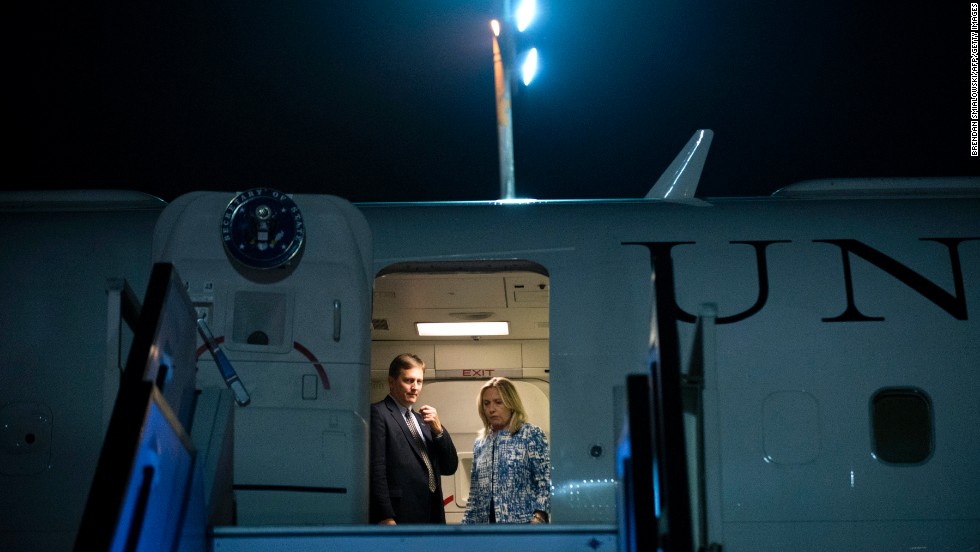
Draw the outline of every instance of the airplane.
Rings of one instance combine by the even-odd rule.
[[[57,550],[95,543],[137,549],[254,550],[287,546],[303,551],[341,545],[350,550],[531,547],[543,550],[980,550],[980,339],[980,178],[819,180],[788,185],[767,198],[695,198],[712,132],[700,130],[644,198],[355,204],[328,194],[293,194],[270,187],[235,192],[193,191],[168,203],[136,191],[5,192],[0,197],[8,239],[0,273],[11,291],[2,314],[0,393],[0,549]],[[448,525],[386,528],[367,525],[368,405],[385,396],[387,363],[400,352],[415,352],[427,363],[421,401],[434,405],[456,441],[462,468],[443,479]],[[515,380],[533,421],[548,433],[552,470],[552,524],[532,527],[463,525],[479,385],[494,375]],[[142,536],[132,530],[133,508],[122,503],[141,465],[157,474],[143,482],[147,496],[163,498],[141,502],[141,512],[166,519]],[[506,322],[507,335],[420,336],[418,323]]]

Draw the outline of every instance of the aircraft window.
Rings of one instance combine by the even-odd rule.
[[[873,398],[871,407],[873,452],[876,458],[888,463],[903,464],[917,464],[925,462],[933,451],[933,411],[931,401],[923,391],[913,388],[892,389],[879,390]]]

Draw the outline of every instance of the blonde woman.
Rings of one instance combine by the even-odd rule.
[[[477,399],[478,412],[483,424],[474,446],[470,493],[462,523],[466,524],[489,523],[548,523],[550,516],[550,464],[547,438],[540,428],[528,422],[525,409],[513,383],[505,378],[497,377],[491,379],[483,386]]]

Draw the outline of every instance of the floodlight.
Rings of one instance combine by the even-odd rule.
[[[536,48],[531,48],[524,59],[522,66],[523,83],[527,86],[532,81],[537,71],[538,65],[538,53]]]
[[[523,0],[518,7],[516,14],[517,31],[523,32],[532,22],[536,14],[536,4],[535,0]]]

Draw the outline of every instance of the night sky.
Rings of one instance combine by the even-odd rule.
[[[178,0],[171,2],[40,2],[19,4],[8,21],[13,36],[6,87],[13,140],[5,155],[14,169],[6,185],[15,189],[114,188],[143,190],[168,201],[187,191],[269,187],[292,193],[330,193],[355,201],[482,200],[500,197],[489,18],[501,16],[499,0],[205,1]],[[527,39],[541,50],[542,69],[532,87],[514,92],[513,107],[517,196],[544,199],[643,197],[695,130],[708,127],[715,132],[698,197],[767,194],[793,182],[816,178],[888,176],[960,176],[980,174],[980,162],[969,153],[970,88],[969,2],[770,1],[710,2],[705,0],[635,1],[538,0],[540,13]]]

